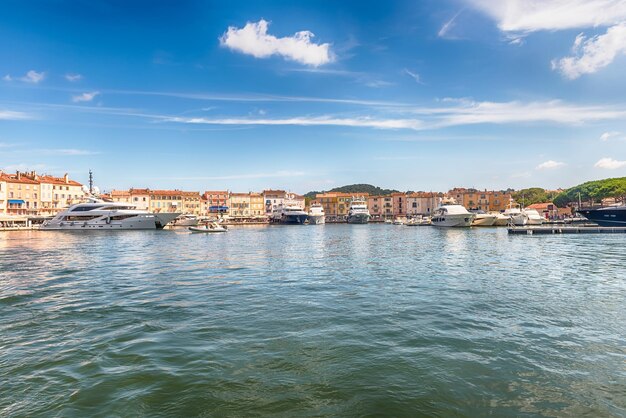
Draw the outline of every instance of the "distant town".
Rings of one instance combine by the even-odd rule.
[[[289,203],[305,208],[316,202],[322,206],[328,220],[340,220],[346,217],[352,199],[357,196],[366,201],[373,221],[402,217],[429,216],[443,199],[452,199],[469,209],[481,210],[487,212],[502,212],[509,206],[518,204],[515,198],[515,190],[479,190],[471,188],[454,188],[446,192],[393,192],[381,195],[356,190],[349,192],[334,191],[326,192],[314,192],[308,197],[287,191],[270,189],[257,192],[234,192],[227,190],[187,191],[175,189],[167,190],[144,188],[132,188],[128,190],[113,190],[98,194],[100,198],[115,202],[126,202],[140,209],[156,213],[173,212],[203,216],[219,216],[242,222],[265,222],[277,206]],[[0,170],[0,216],[18,216],[45,217],[54,216],[69,205],[83,201],[89,196],[89,187],[69,178],[68,174],[57,176],[38,173],[34,171],[7,173]],[[571,215],[572,211],[569,207],[559,208],[550,201],[539,201],[529,205],[550,219]],[[557,196],[562,190],[547,191],[546,195]]]

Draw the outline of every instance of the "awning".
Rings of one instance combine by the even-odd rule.
[[[24,200],[18,199],[9,199],[8,202],[10,204],[24,204],[25,202]]]
[[[226,206],[211,206],[210,205],[209,210],[214,211],[227,211],[229,208]]]

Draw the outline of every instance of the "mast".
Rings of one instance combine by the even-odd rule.
[[[92,194],[93,194],[93,174],[91,168],[89,171],[89,193]]]

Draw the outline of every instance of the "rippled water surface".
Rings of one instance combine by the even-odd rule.
[[[190,234],[185,231],[95,233],[47,232],[0,232],[0,416],[381,416],[597,416],[626,416],[626,235],[508,236],[505,229],[440,230],[435,228],[382,225],[324,225],[318,226],[232,228],[227,234]]]

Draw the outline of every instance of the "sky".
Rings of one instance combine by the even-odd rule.
[[[626,175],[626,2],[619,0],[478,0],[261,2],[219,1],[5,1],[0,16],[0,170],[30,170],[71,177],[85,184],[90,168],[100,189],[140,187],[248,192],[277,187],[301,193],[355,183],[367,183],[400,190],[445,191],[455,186],[494,189],[534,187],[565,188],[590,180]]]

